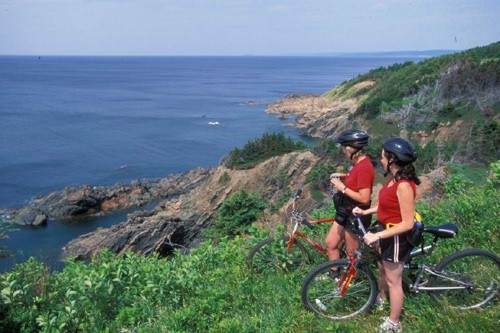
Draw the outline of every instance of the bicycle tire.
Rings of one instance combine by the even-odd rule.
[[[432,276],[429,280],[429,286],[435,287],[440,286],[463,286],[464,283],[468,285],[467,289],[436,291],[430,292],[431,297],[439,302],[443,302],[448,304],[455,309],[468,310],[483,307],[494,300],[498,296],[500,289],[500,259],[494,254],[488,251],[480,249],[465,249],[449,255],[442,259],[436,266],[434,271],[439,274],[444,275],[444,277]],[[451,277],[454,281],[450,280]]]
[[[339,296],[337,286],[338,280],[332,278],[329,273],[332,268],[337,268],[340,274],[344,273],[350,264],[350,260],[336,260],[324,263],[316,267],[309,273],[302,284],[301,293],[302,302],[306,309],[314,313],[332,320],[345,320],[368,311],[375,303],[378,292],[378,286],[373,272],[363,264],[358,269],[356,275],[351,282],[345,293],[342,297]]]
[[[289,253],[287,253],[287,248],[290,237],[282,235],[278,238],[271,237],[263,240],[254,246],[250,251],[247,257],[247,265],[248,269],[256,273],[261,273],[267,270],[277,270],[285,272],[293,270],[302,267],[308,263],[308,253],[304,246],[296,239]]]

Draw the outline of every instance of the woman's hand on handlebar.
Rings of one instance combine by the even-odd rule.
[[[364,210],[358,207],[356,207],[352,210],[353,214],[361,216],[364,215],[376,214],[378,209],[378,204],[376,205]]]
[[[374,233],[368,232],[368,233],[364,235],[363,239],[365,243],[365,244],[370,245],[373,243],[374,243],[379,239],[378,235]]]
[[[358,207],[355,207],[352,211],[353,214],[356,215],[360,216],[364,215],[364,210]]]

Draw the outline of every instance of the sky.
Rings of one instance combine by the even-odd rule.
[[[336,53],[396,51],[463,50],[500,41],[500,0],[494,0],[0,0],[0,55],[298,55]]]

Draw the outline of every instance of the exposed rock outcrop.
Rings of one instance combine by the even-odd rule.
[[[276,177],[281,172],[285,172],[291,181],[291,188],[298,188],[303,184],[306,176],[319,159],[310,152],[296,152],[281,156],[275,157],[246,170],[233,170],[220,166],[204,181],[186,193],[175,198],[163,201],[152,212],[139,212],[129,215],[127,221],[111,227],[80,236],[67,244],[63,255],[65,258],[74,257],[82,259],[89,259],[103,248],[108,248],[112,251],[120,254],[129,250],[145,254],[158,252],[162,255],[167,255],[176,247],[192,247],[197,245],[200,240],[200,230],[208,226],[216,215],[217,210],[224,201],[241,189],[245,188],[250,191],[257,191],[268,200],[274,200],[283,188],[278,183]]]
[[[278,118],[288,118],[292,113],[296,118],[294,123],[287,124],[287,126],[298,128],[302,134],[312,137],[322,138],[331,136],[338,131],[347,127],[352,122],[348,119],[356,110],[358,105],[356,99],[352,98],[344,100],[334,100],[326,97],[307,94],[309,95],[292,95],[283,99],[267,105],[266,112],[272,114],[278,114]]]
[[[94,187],[87,185],[76,187],[68,187],[59,191],[35,198],[31,204],[7,212],[7,221],[25,225],[45,225],[48,218],[61,219],[68,219],[90,214],[111,212],[109,211],[138,207],[150,202],[154,202],[171,195],[178,195],[186,192],[195,187],[207,178],[214,171],[210,169],[197,168],[188,172],[176,174],[164,179],[154,179],[136,180],[126,185],[121,183],[111,187]]]

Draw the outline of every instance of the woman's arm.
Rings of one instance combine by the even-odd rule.
[[[370,203],[370,199],[371,191],[369,188],[363,188],[358,190],[360,191],[357,192],[348,188],[346,188],[344,192],[344,194],[348,196],[357,202],[367,205]]]
[[[345,195],[362,204],[370,204],[371,189],[369,188],[365,188],[359,189],[359,191],[358,192],[353,190],[349,188],[342,182],[333,178],[332,177],[331,182],[336,189],[340,192],[341,192]]]

